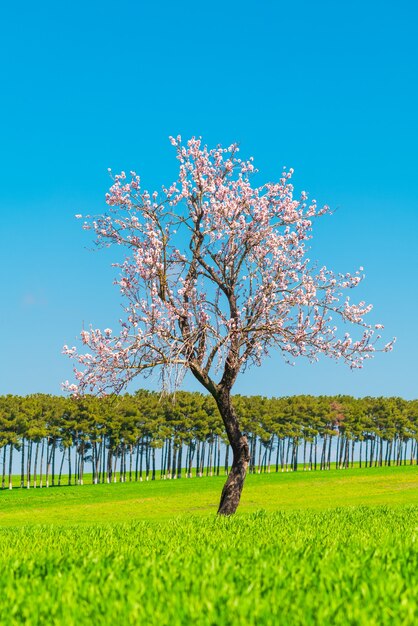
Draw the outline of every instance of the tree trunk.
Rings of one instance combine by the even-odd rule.
[[[212,469],[213,449],[213,441],[212,439],[209,443],[208,466],[207,464],[206,472],[206,476],[212,476]]]
[[[43,471],[44,453],[45,443],[45,439],[42,439],[41,455],[40,462],[40,488],[44,487],[43,486]]]
[[[145,456],[146,466],[146,478],[147,482],[149,480],[150,468],[150,437],[147,437],[146,442]],[[175,472],[175,468],[173,468],[174,474]]]
[[[58,486],[62,485],[61,484],[62,473],[65,456],[65,452],[66,450],[67,449],[63,448],[63,453],[61,461],[61,465],[60,465],[58,481]]]
[[[55,468],[56,448],[56,440],[54,436],[52,443],[52,470],[51,468],[52,476],[52,486],[55,486]]]
[[[173,445],[172,464],[172,466],[170,478],[172,479],[176,479],[177,477],[176,473],[177,469],[177,444],[174,440]]]
[[[34,481],[34,488],[38,487],[37,486],[37,466],[38,462],[39,446],[39,440],[36,445],[35,451],[34,470],[33,483]]]
[[[3,455],[2,474],[2,489],[5,489],[6,471],[6,458],[7,444],[5,444],[3,448]]]
[[[335,469],[338,469],[339,454],[341,443],[341,433],[339,432],[337,436],[337,445],[336,450],[335,465]]]
[[[201,442],[199,441],[197,442],[196,461],[196,477],[199,477],[200,471],[200,452]]]
[[[155,480],[156,478],[156,453],[154,445],[152,448],[152,480]]]
[[[172,453],[172,437],[170,436],[168,440],[167,461],[167,466],[166,473],[167,479],[171,479],[171,473]]]
[[[190,478],[192,478],[192,466],[195,452],[196,448],[194,441],[190,441],[189,446],[189,459],[188,472],[186,475]]]
[[[8,476],[9,490],[13,488],[12,479],[12,467],[13,451],[14,447],[12,443],[10,444],[9,459],[9,472]]]
[[[222,491],[218,512],[218,514],[227,516],[235,513],[239,503],[249,462],[250,458],[250,453],[247,438],[241,432],[239,427],[237,415],[233,406],[229,390],[223,390],[217,395],[216,400],[219,411],[222,418],[233,453],[233,461],[225,484]]]
[[[271,472],[271,468],[272,456],[274,439],[274,435],[272,435],[269,444],[269,448],[267,464],[267,473],[269,473]]]
[[[25,449],[25,440],[26,439],[22,438],[21,449],[21,483],[20,485],[22,489],[24,486],[24,469]]]
[[[182,478],[182,457],[183,443],[181,440],[180,442],[178,454],[177,467],[177,478]]]
[[[68,447],[68,483],[69,487],[71,485],[72,475],[72,465],[71,460],[72,462],[71,455],[71,443]]]
[[[32,452],[33,442],[31,441],[30,440],[27,458],[27,482],[26,486],[29,490],[30,487],[31,477],[31,466]]]
[[[108,484],[110,484],[112,477],[112,451],[113,453],[111,441],[109,439],[109,445],[107,457],[107,475],[106,480]]]
[[[136,445],[136,450],[135,469],[135,482],[139,481],[138,480],[139,462],[139,454],[140,446],[140,442],[139,439]]]
[[[106,483],[105,482],[106,476],[106,435],[102,435],[102,484]]]

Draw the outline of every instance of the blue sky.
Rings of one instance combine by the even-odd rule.
[[[1,218],[2,356],[0,364],[0,393],[60,393],[60,381],[72,377],[72,363],[60,354],[63,343],[74,344],[82,324],[114,328],[121,311],[116,288],[112,286],[111,254],[87,252],[90,239],[73,215],[101,211],[109,183],[107,168],[138,171],[148,188],[158,187],[175,177],[176,163],[168,135],[201,135],[208,144],[240,142],[243,156],[253,156],[264,180],[277,179],[283,165],[295,168],[294,186],[338,210],[318,225],[310,256],[340,272],[364,266],[367,277],[358,294],[374,304],[372,320],[385,323],[385,338],[399,337],[393,354],[379,354],[358,373],[325,359],[315,366],[300,362],[289,368],[276,356],[243,376],[237,385],[236,392],[285,395],[298,393],[372,395],[401,395],[407,398],[417,397],[418,223],[417,153],[418,137],[418,57],[415,28],[418,12],[415,2],[246,2],[224,2],[68,2],[10,3],[2,7],[2,35],[0,42],[2,65],[0,199]],[[199,386],[187,379],[188,390]],[[156,380],[143,383],[155,388]]]

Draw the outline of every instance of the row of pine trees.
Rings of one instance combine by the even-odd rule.
[[[83,484],[85,472],[94,484],[108,482],[210,476],[228,473],[232,454],[213,398],[199,393],[178,392],[173,396],[162,396],[158,393],[141,390],[133,395],[100,398],[89,396],[78,399],[39,394],[22,397],[9,395],[0,397],[0,454],[1,488],[11,488],[17,484],[24,488],[58,486],[64,484]],[[347,396],[326,397],[300,396],[277,398],[235,396],[234,401],[243,430],[248,436],[251,451],[250,472],[310,470],[342,469],[353,467],[355,462],[361,467],[389,465],[416,464],[418,448],[418,400],[408,401],[398,398],[355,398]],[[13,470],[18,462],[20,470],[20,480],[13,479]]]

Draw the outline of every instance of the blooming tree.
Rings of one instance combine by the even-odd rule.
[[[237,145],[209,150],[193,137],[185,146],[179,137],[171,138],[179,163],[179,178],[171,186],[151,194],[141,188],[139,176],[134,172],[117,174],[106,198],[109,213],[96,217],[85,216],[84,228],[94,230],[97,244],[122,246],[128,254],[124,261],[115,264],[121,271],[117,283],[124,301],[125,316],[117,337],[110,329],[82,331],[81,338],[88,351],[81,354],[74,348],[64,347],[64,352],[83,366],[75,370],[76,384],[65,383],[71,393],[120,391],[138,375],[158,370],[164,385],[177,385],[185,371],[189,371],[215,399],[233,452],[233,463],[221,496],[218,513],[228,515],[235,512],[239,502],[249,459],[248,439],[242,434],[230,394],[239,373],[251,365],[258,364],[273,350],[278,350],[288,360],[303,356],[314,362],[322,354],[346,362],[351,368],[359,368],[377,350],[375,328],[363,320],[372,307],[362,302],[354,305],[342,292],[357,286],[362,279],[361,269],[353,274],[336,274],[325,267],[315,268],[306,256],[306,242],[310,239],[313,220],[329,212],[328,206],[320,208],[303,193],[295,200],[291,181],[293,170],[284,170],[278,182],[255,186],[251,185],[251,175],[256,171],[252,162],[239,159]],[[335,318],[359,327],[356,338],[336,332]],[[391,342],[381,349],[388,351],[393,347]]]

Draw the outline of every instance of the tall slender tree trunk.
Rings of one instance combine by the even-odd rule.
[[[38,487],[37,486],[37,466],[38,462],[39,446],[39,440],[36,444],[35,452],[34,469],[34,478],[33,476],[34,484],[34,488]]]
[[[1,488],[4,489],[5,489],[6,474],[6,457],[7,445],[6,443],[3,447],[3,454],[2,473],[2,484]]]
[[[212,444],[213,454],[213,467],[211,468],[211,472],[210,476],[215,475],[216,471],[217,454],[216,441],[216,436],[213,440]]]
[[[341,441],[341,434],[339,431],[337,438],[336,456],[335,461],[335,469],[338,469],[339,453]]]
[[[280,444],[280,439],[281,438],[277,437],[277,443],[276,456],[275,469],[276,473],[278,473],[279,465]]]
[[[141,438],[140,453],[140,462],[139,475],[139,479],[142,483],[143,464],[144,446],[144,438]]]
[[[117,446],[116,448],[115,446],[113,461],[113,482],[116,483],[117,481],[117,460],[119,448],[119,446]]]
[[[12,443],[10,445],[9,458],[9,462],[8,479],[9,489],[10,491],[13,487],[12,480],[12,465],[13,453],[14,447]]]
[[[326,469],[330,470],[331,468],[331,449],[332,435],[330,435],[328,445],[328,449],[327,464]]]
[[[186,456],[186,461],[185,474],[186,478],[189,478],[191,474],[191,466],[192,460],[191,462],[192,454],[192,443],[190,440],[186,445],[187,449]]]
[[[392,439],[389,443],[388,441],[388,466],[391,466],[392,450],[393,445],[393,441]]]
[[[344,451],[344,450],[346,443],[346,439],[344,435],[341,435],[340,438],[341,439],[339,448],[338,457],[337,459],[336,457],[336,464],[338,467],[338,469],[342,469],[342,462]]]
[[[138,480],[139,462],[139,458],[140,442],[138,441],[136,445],[136,450],[135,469],[135,482],[139,481]]]
[[[383,438],[380,436],[379,457],[379,466],[382,467],[383,465]]]
[[[110,484],[112,476],[112,446],[109,440],[109,445],[107,457],[107,475],[106,480],[108,484]]]
[[[93,451],[94,458],[95,460],[94,464],[93,479],[93,484],[98,484],[100,480],[100,471],[101,449],[101,444],[98,443],[97,438],[94,442]]]
[[[166,477],[171,480],[171,458],[172,442],[171,435],[168,439],[167,452],[167,458],[166,473]]]
[[[371,439],[370,450],[370,454],[369,467],[372,467],[374,458],[375,442],[375,437],[373,437],[372,441]]]
[[[43,469],[44,455],[45,443],[45,439],[42,439],[41,453],[40,464],[40,488],[44,487],[43,486]]]
[[[212,471],[213,451],[213,441],[212,439],[209,443],[208,466],[207,464],[206,473],[207,476],[212,476]]]
[[[293,439],[293,465],[292,467],[293,471],[297,471],[298,467],[298,462],[299,442],[299,438],[297,437]]]
[[[162,453],[162,465],[160,475],[160,479],[166,479],[167,456],[168,448],[168,443],[167,439],[165,439],[163,444]]]
[[[200,463],[199,477],[203,477],[204,466],[205,456],[206,447],[206,443],[204,440],[202,443],[202,447]]]
[[[326,451],[327,435],[325,434],[324,433],[323,442],[321,454],[320,466],[320,470],[324,470],[325,468],[325,455]]]
[[[65,453],[66,449],[64,447],[63,451],[63,455],[62,456],[60,468],[59,470],[58,485],[59,486],[61,485],[61,481],[63,466],[65,457]]]
[[[71,453],[71,443],[68,448],[68,462],[69,466],[68,473],[68,485],[71,485],[72,476],[72,472]]]
[[[54,436],[52,443],[52,465],[51,469],[52,475],[52,486],[55,486],[55,469],[56,449],[56,440]]]
[[[96,463],[94,479],[94,484],[96,484],[100,483],[101,466],[102,452],[102,442],[101,440],[99,444],[97,444],[97,440],[95,443],[96,449]]]
[[[97,484],[97,440],[91,441],[92,459],[92,484]]]
[[[199,476],[200,468],[200,454],[201,444],[200,440],[197,441],[196,460],[196,472],[195,474],[197,478]]]
[[[156,478],[156,450],[154,446],[152,448],[152,480],[155,480]]]
[[[182,459],[183,443],[181,440],[180,442],[178,454],[177,469],[177,478],[182,478]]]
[[[178,447],[176,442],[173,442],[173,447],[172,466],[171,477],[172,479],[176,479],[177,475],[176,476],[177,466],[177,447]]]
[[[24,468],[25,448],[25,440],[26,439],[22,438],[21,449],[21,482],[20,487],[23,488],[24,486]]]
[[[262,440],[260,436],[259,443],[258,460],[257,469],[257,473],[260,474],[261,472],[262,454]]]
[[[31,477],[31,465],[32,451],[33,443],[34,442],[30,441],[29,446],[27,458],[27,482],[26,486],[29,490],[30,487]]]
[[[151,438],[147,437],[146,444],[146,450],[145,454],[146,462],[146,478],[147,482],[149,480],[150,468],[150,439]]]
[[[254,472],[255,460],[255,456],[256,438],[254,434],[250,434],[249,436],[250,457],[249,466],[248,470],[250,474]]]
[[[274,439],[274,435],[272,435],[269,443],[269,447],[267,465],[267,473],[271,473],[271,468],[272,458]]]
[[[194,455],[196,450],[196,446],[195,442],[190,442],[190,446],[189,450],[190,450],[189,458],[188,477],[192,479],[192,472]]]
[[[106,436],[105,433],[102,437],[102,484],[106,483],[105,482],[106,474]]]
[[[345,469],[347,469],[349,468],[350,450],[349,440],[347,439],[345,456],[344,465]]]
[[[85,452],[85,440],[83,439],[81,444],[80,457],[79,479],[79,484],[82,485],[84,484],[84,472]]]
[[[262,472],[266,473],[267,469],[267,459],[268,447],[269,446],[265,445],[261,464]]]
[[[122,444],[120,448],[121,452],[120,453],[120,469],[119,482],[124,482],[124,445],[126,444]]]
[[[286,459],[285,463],[286,467],[286,472],[290,471],[289,470],[289,466],[288,468],[289,462],[289,454],[291,442],[291,438],[289,436],[287,442],[286,455]]]

